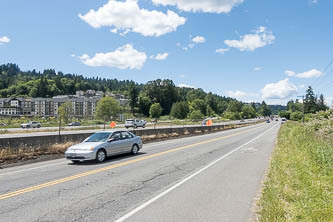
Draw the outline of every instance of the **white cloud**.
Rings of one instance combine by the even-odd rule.
[[[140,52],[133,48],[133,46],[129,44],[125,45],[112,52],[104,53],[96,53],[94,57],[91,58],[91,57],[86,54],[83,55],[79,57],[81,61],[85,64],[89,66],[99,67],[100,66],[115,67],[121,69],[141,69],[146,61],[147,57],[145,52]]]
[[[192,88],[196,89],[196,87],[192,86],[182,83],[177,85],[177,86],[181,88]]]
[[[262,67],[256,67],[255,66],[254,71],[260,71],[264,68]]]
[[[263,99],[285,99],[289,98],[297,93],[297,88],[293,83],[289,82],[289,79],[287,78],[285,79],[280,81],[276,83],[270,83],[268,84],[261,90]]]
[[[318,2],[318,0],[312,0],[313,5],[314,4],[317,4]]]
[[[234,91],[228,90],[230,91],[226,91],[227,96],[234,98],[238,100],[243,100],[241,101],[249,102],[258,101],[259,99],[259,94],[255,93],[251,93],[238,90]]]
[[[231,50],[228,48],[219,48],[221,49],[216,49],[216,53],[223,54],[224,54],[229,51]]]
[[[4,37],[0,37],[0,45],[7,43],[9,43],[11,40],[6,36],[2,36]]]
[[[275,37],[272,33],[271,31],[267,31],[265,27],[262,26],[255,30],[253,34],[247,34],[243,36],[240,36],[240,40],[225,40],[224,43],[229,47],[237,48],[241,51],[254,51],[255,49],[263,47],[267,45],[272,44],[275,39]]]
[[[295,73],[294,71],[286,70],[285,73],[286,74],[291,77],[302,78],[317,78],[323,75],[323,73],[321,71],[314,69],[301,73]]]
[[[286,70],[285,73],[286,74],[291,77],[291,76],[295,76],[296,73],[295,72],[290,70]]]
[[[160,60],[164,60],[168,57],[168,53],[158,53],[155,57],[155,55],[150,56],[151,59]]]
[[[156,4],[160,4],[164,6],[170,5],[175,6],[179,9],[184,11],[212,13],[229,13],[232,9],[232,8],[237,6],[243,2],[245,0],[200,0],[202,1],[196,0],[151,0]]]
[[[193,42],[197,44],[204,43],[206,42],[206,39],[202,36],[197,36],[193,38],[192,41]]]
[[[186,20],[184,17],[181,17],[176,13],[170,10],[168,10],[166,14],[155,10],[150,11],[146,9],[140,9],[137,0],[127,0],[123,2],[113,0],[109,0],[109,2],[104,5],[97,10],[96,11],[92,9],[84,15],[80,14],[78,16],[90,25],[95,28],[99,28],[103,26],[108,26],[112,27],[111,32],[116,33],[120,32],[123,35],[127,34],[130,31],[142,34],[144,36],[160,36],[170,32],[176,31],[177,27],[181,25],[185,24]]]

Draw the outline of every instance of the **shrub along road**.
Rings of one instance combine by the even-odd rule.
[[[261,124],[217,133],[148,144],[143,149],[138,156],[124,155],[112,158],[102,164],[96,164],[91,162],[74,165],[63,159],[43,162],[0,170],[0,218],[4,221],[110,221],[118,220],[139,221],[245,221],[252,217],[251,207],[269,159],[280,123],[275,122],[270,124]]]

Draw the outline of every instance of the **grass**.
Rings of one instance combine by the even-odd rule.
[[[304,125],[294,122],[290,122],[282,126],[278,136],[277,145],[272,157],[270,170],[264,185],[262,196],[258,204],[258,211],[259,221],[267,222],[292,221],[333,221],[333,120],[332,115],[330,119],[313,119]]]
[[[35,157],[43,155],[59,154],[63,154],[66,150],[69,147],[75,143],[71,142],[66,142],[68,143],[59,144],[55,144],[51,146],[46,149],[45,148],[41,148],[23,147],[15,149],[7,149],[9,148],[0,149],[0,163],[3,162],[7,161],[16,160],[32,159]]]

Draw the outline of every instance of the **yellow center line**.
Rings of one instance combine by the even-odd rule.
[[[209,143],[228,138],[248,132],[261,127],[263,126],[258,126],[260,127],[251,128],[251,129],[236,133],[229,135],[216,138],[200,142],[193,144],[183,146],[165,151],[153,154],[138,158],[119,163],[115,164],[105,167],[93,170],[67,177],[48,182],[34,186],[33,186],[4,194],[0,195],[0,200],[2,200],[23,194],[29,192],[34,191],[48,187],[63,183],[84,177],[113,169],[131,164],[142,161],[157,157],[178,151],[194,147],[200,145]]]

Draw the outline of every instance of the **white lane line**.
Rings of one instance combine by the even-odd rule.
[[[114,221],[117,222],[122,222],[126,220],[138,212],[142,210],[148,206],[164,196],[170,192],[183,184],[206,170],[216,164],[220,161],[249,144],[253,142],[277,126],[278,125],[275,125],[263,133],[253,139],[238,147],[231,151],[204,167],[177,183],[161,193],[146,202],[135,208],[118,219]]]
[[[0,178],[2,176],[12,175],[24,172],[36,170],[49,167],[68,163],[68,161],[63,161],[65,162],[62,162],[54,164],[45,165],[37,167],[30,168],[11,172],[0,174]],[[174,140],[173,141],[167,142],[164,141],[152,143],[145,145],[145,147],[149,147],[148,148],[161,145],[167,145],[177,143],[180,141]],[[210,137],[213,135],[209,134],[207,135],[200,135],[197,137]],[[192,139],[191,138],[186,137],[180,139],[184,139],[186,140],[182,142],[189,142],[187,141]],[[233,131],[222,131],[221,134],[224,134]],[[246,129],[251,128],[255,126],[251,126]],[[245,127],[243,128],[238,128],[241,130],[245,128]],[[219,133],[218,131],[217,133]]]
[[[53,164],[45,165],[37,167],[30,168],[22,170],[15,171],[6,173],[0,174],[0,178],[2,176],[15,174],[28,171],[39,169],[49,167],[58,165],[66,163],[68,163],[68,161],[64,162],[62,162]]]

